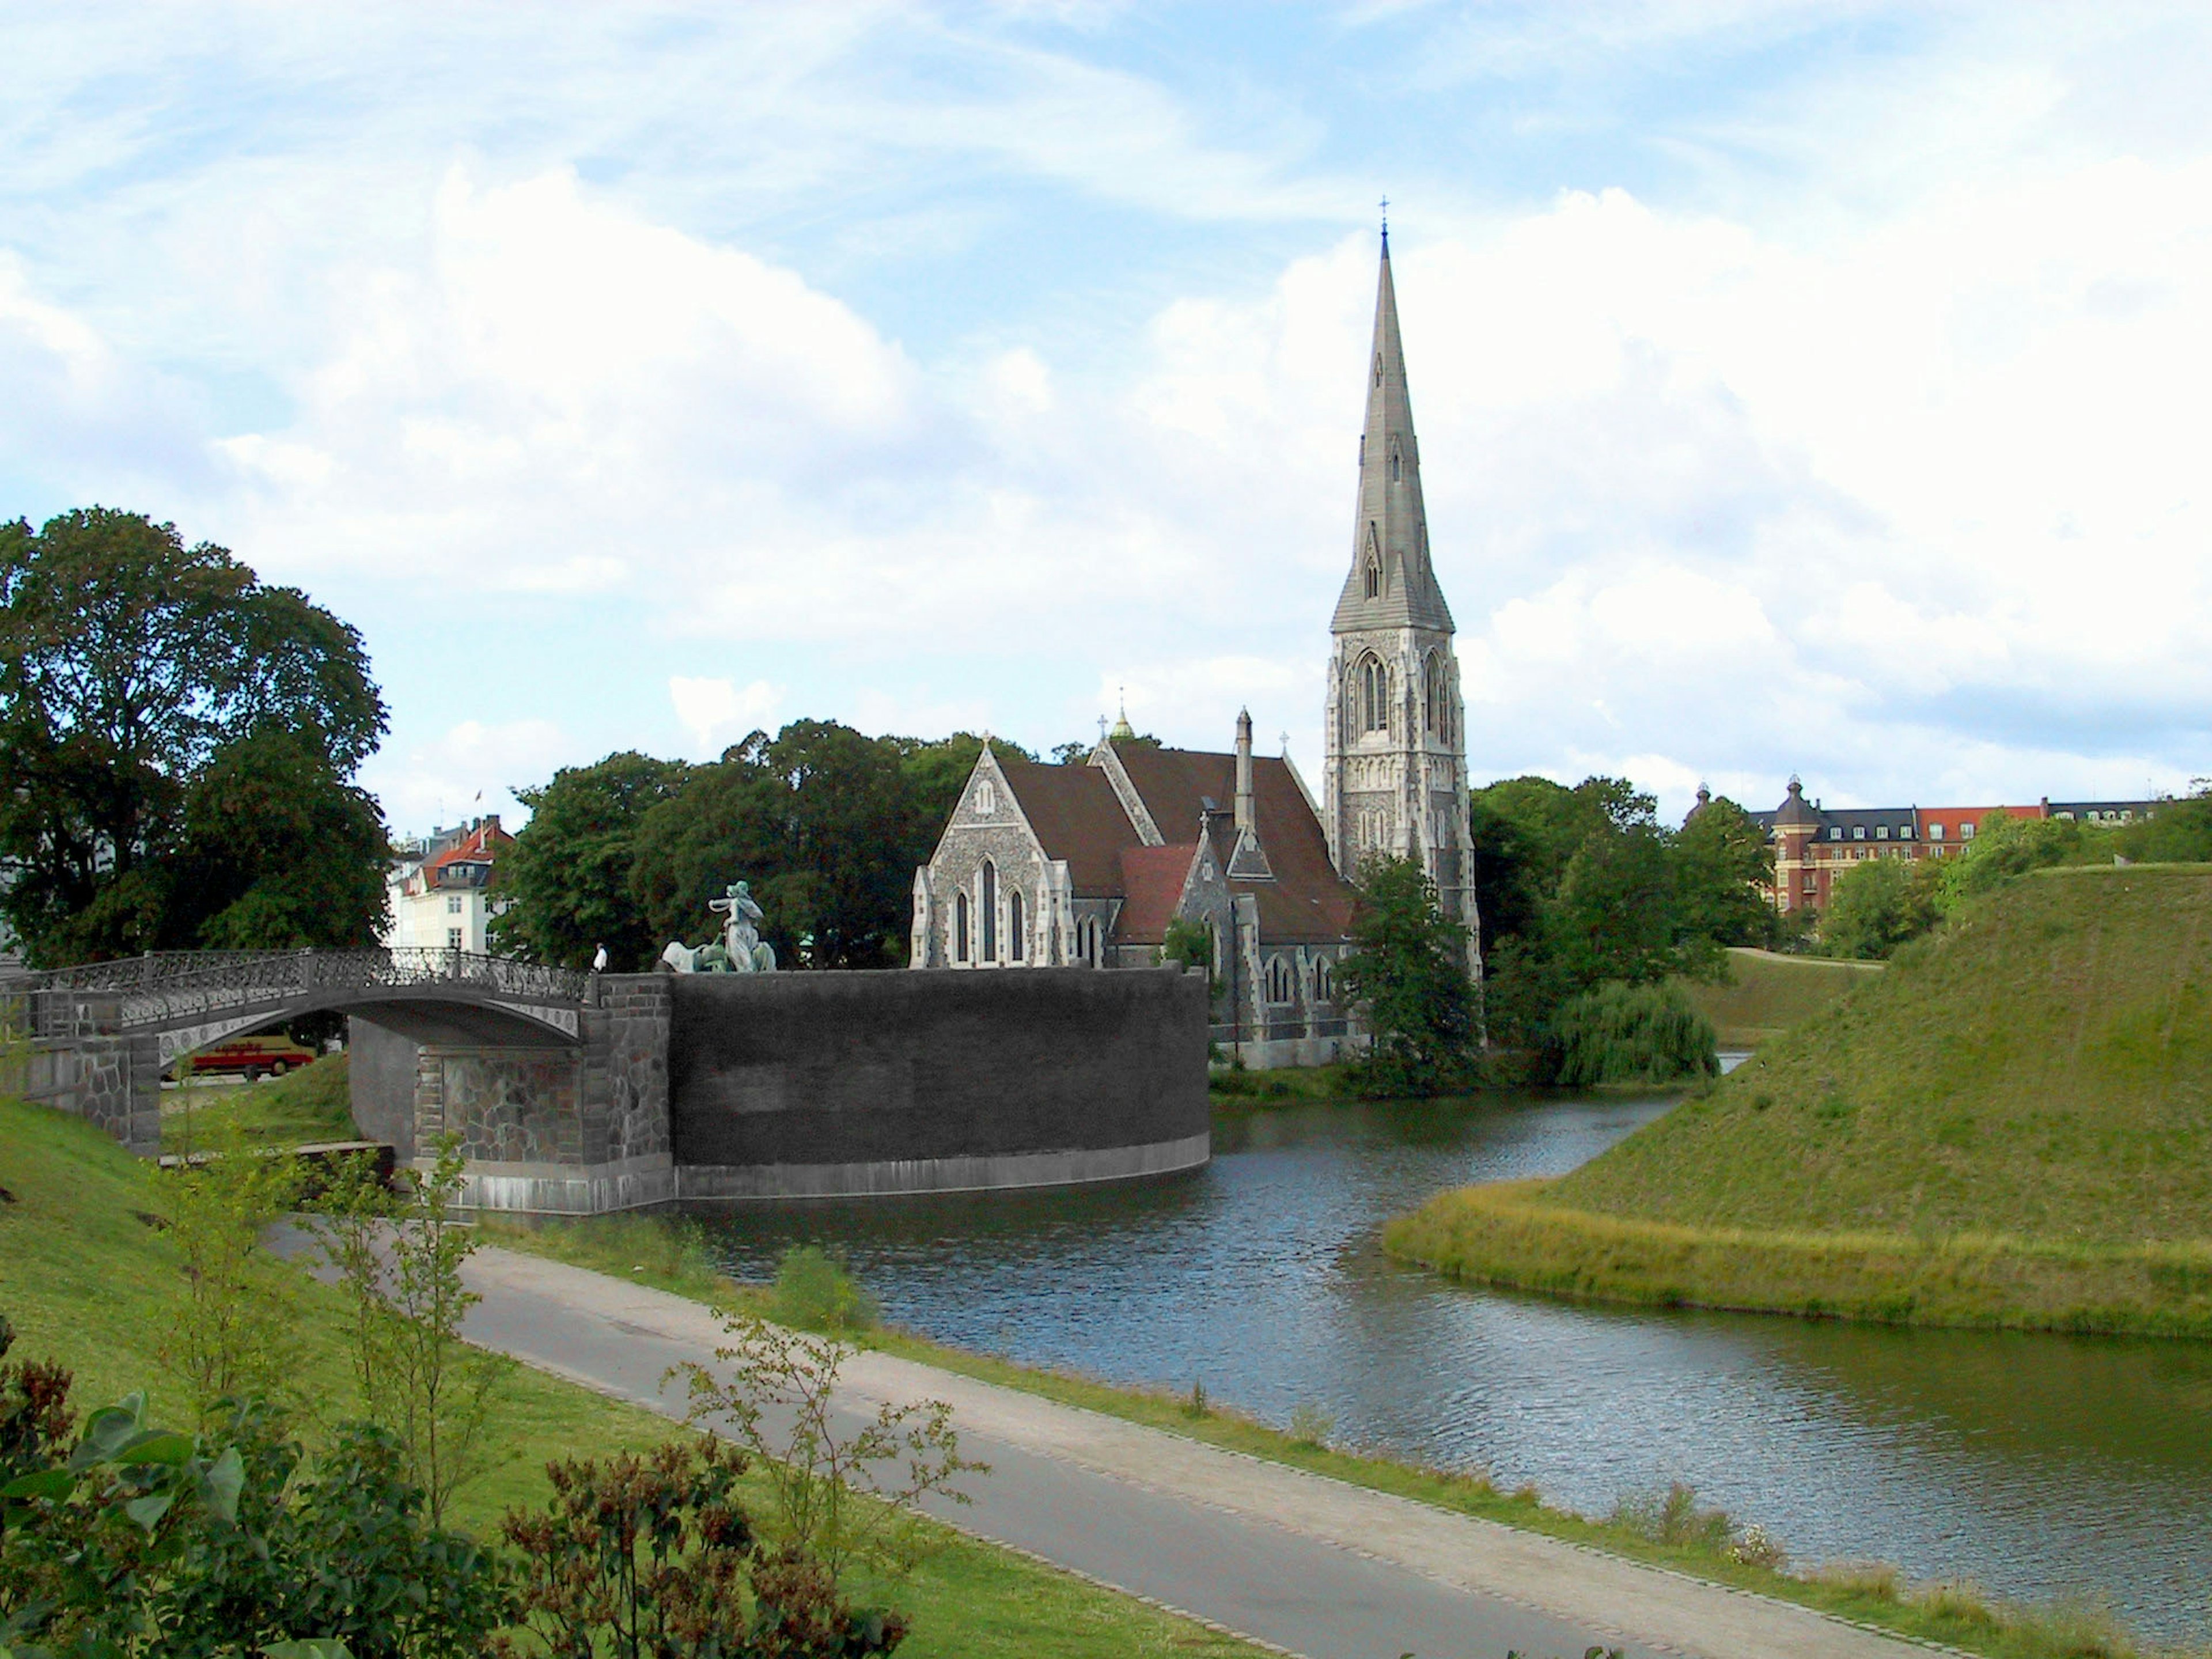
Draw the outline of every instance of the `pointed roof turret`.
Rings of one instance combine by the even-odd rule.
[[[1412,626],[1452,631],[1453,622],[1431,565],[1425,516],[1386,229],[1383,237],[1369,378],[1366,418],[1361,442],[1358,503],[1352,567],[1332,623],[1334,631]]]

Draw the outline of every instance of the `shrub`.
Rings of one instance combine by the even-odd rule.
[[[1619,1499],[1606,1519],[1607,1524],[1650,1543],[1711,1553],[1725,1552],[1730,1543],[1733,1528],[1729,1516],[1721,1509],[1698,1507],[1695,1488],[1678,1480],[1662,1491],[1629,1495]]]
[[[1293,1444],[1315,1449],[1325,1448],[1334,1430],[1334,1419],[1321,1408],[1308,1402],[1301,1402],[1293,1408],[1288,1431]]]
[[[1710,1022],[1691,1006],[1678,987],[1665,983],[1628,984],[1611,981],[1567,1000],[1557,1011],[1551,1024],[1555,1080],[1564,1086],[1579,1088],[1621,1084],[1658,1084],[1717,1074],[1717,1036]]]
[[[669,1442],[647,1455],[549,1463],[546,1472],[555,1492],[544,1511],[509,1510],[502,1534],[522,1552],[526,1573],[520,1598],[534,1647],[556,1656],[606,1655],[614,1659],[674,1659],[710,1655],[726,1659],[857,1659],[892,1651],[907,1633],[904,1620],[894,1613],[854,1609],[841,1601],[827,1570],[795,1549],[763,1553],[737,1495],[745,1460],[704,1436],[687,1443]]]
[[[855,1560],[896,1572],[911,1567],[920,1544],[918,1500],[934,1492],[963,1504],[970,1501],[951,1484],[962,1473],[988,1473],[988,1466],[960,1456],[950,1407],[937,1400],[884,1405],[849,1434],[840,1428],[830,1410],[838,1374],[852,1349],[835,1337],[807,1336],[745,1313],[717,1315],[732,1341],[714,1352],[727,1377],[689,1361],[667,1373],[685,1379],[690,1402],[686,1421],[736,1443],[753,1459],[775,1495],[776,1541],[839,1582]]]
[[[315,1642],[357,1659],[459,1659],[482,1652],[511,1611],[496,1564],[465,1539],[424,1525],[422,1493],[404,1480],[398,1450],[387,1436],[368,1425],[342,1425],[304,1483],[293,1484],[301,1452],[279,1435],[276,1417],[259,1407],[228,1407],[220,1428],[191,1437],[150,1425],[143,1395],[91,1413],[82,1438],[65,1457],[50,1444],[44,1466],[0,1486],[0,1641],[21,1651],[191,1659]]]
[[[285,1407],[296,1406],[304,1349],[300,1337],[293,1270],[265,1252],[258,1241],[265,1227],[292,1207],[301,1193],[302,1176],[295,1159],[257,1154],[234,1128],[222,1138],[217,1152],[192,1159],[166,1175],[166,1218],[184,1271],[175,1288],[179,1304],[161,1353],[185,1385],[199,1428],[212,1427],[223,1401],[253,1397]]]
[[[336,1271],[350,1304],[348,1335],[362,1412],[396,1435],[413,1480],[423,1490],[432,1524],[440,1523],[454,1492],[486,1467],[483,1431],[493,1402],[514,1370],[514,1360],[466,1344],[460,1336],[460,1322],[479,1297],[463,1285],[460,1269],[478,1243],[473,1230],[458,1224],[453,1214],[465,1168],[455,1136],[440,1139],[433,1170],[410,1176],[404,1195],[395,1201],[376,1184],[369,1159],[359,1158],[325,1197],[317,1233],[321,1253]]]
[[[775,1320],[806,1329],[835,1334],[870,1330],[879,1322],[880,1310],[873,1297],[852,1277],[842,1261],[817,1244],[788,1247],[780,1260],[774,1281],[771,1307]]]

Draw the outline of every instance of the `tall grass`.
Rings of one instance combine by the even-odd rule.
[[[1995,1235],[1915,1236],[1878,1231],[1826,1232],[1692,1226],[1593,1212],[1553,1202],[1553,1183],[1528,1179],[1446,1192],[1385,1227],[1382,1242],[1390,1253],[1465,1281],[1596,1300],[1846,1318],[1885,1323],[2212,1338],[2212,1242],[2124,1245],[2032,1240]]]

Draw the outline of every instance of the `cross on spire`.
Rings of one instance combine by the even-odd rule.
[[[1388,217],[1389,200],[1386,194],[1380,201],[1382,238],[1386,252],[1388,240]]]

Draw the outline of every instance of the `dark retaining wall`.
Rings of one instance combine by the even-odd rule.
[[[700,1196],[939,1189],[1106,1178],[1203,1164],[1207,1154],[1206,980],[1173,969],[1107,971],[1073,968],[674,976],[669,1055],[672,1139],[681,1193]]]

